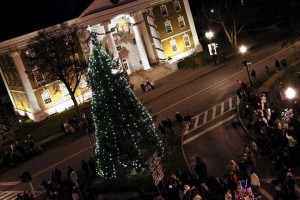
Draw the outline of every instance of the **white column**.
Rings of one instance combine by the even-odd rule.
[[[140,25],[134,25],[132,26],[135,38],[139,53],[141,61],[142,61],[143,66],[144,70],[150,69],[151,68],[149,63],[148,59],[143,42],[141,36],[140,30],[138,26]],[[136,18],[135,14],[131,14],[134,15],[129,17],[130,23],[135,24],[136,22],[135,18]]]
[[[116,46],[111,30],[109,27],[109,22],[107,21],[103,23],[104,29],[107,34],[106,35],[107,40],[108,44],[108,47],[111,54],[113,54],[113,58],[114,60],[118,60],[119,58],[119,56]]]
[[[201,52],[203,49],[200,43],[199,42],[198,36],[196,30],[192,14],[188,0],[183,0],[184,5],[188,19],[191,31],[193,38],[195,48],[196,52]]]
[[[13,105],[14,109],[16,109],[16,105],[14,101],[14,99],[9,88],[9,86],[6,79],[5,78],[3,70],[2,70],[0,66],[0,71],[2,78],[2,79],[4,83],[8,94],[10,98]]]
[[[152,8],[148,8],[146,12],[147,17],[147,21],[149,25],[150,30],[153,40],[155,49],[156,49],[157,54],[159,61],[159,62],[164,61],[165,61],[163,48],[161,42],[161,41],[158,35],[157,28],[155,24],[154,18],[152,10]]]
[[[17,71],[21,80],[26,94],[28,99],[29,105],[31,107],[34,120],[35,121],[40,121],[44,119],[48,116],[48,114],[44,112],[41,112],[41,109],[37,100],[33,89],[27,74],[26,75],[26,70],[23,63],[22,59],[18,51],[16,51],[10,54],[13,60]]]

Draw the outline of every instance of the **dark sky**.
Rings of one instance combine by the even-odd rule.
[[[9,39],[47,27],[56,24],[78,17],[85,8],[93,2],[93,0],[29,0],[25,1],[4,1],[0,7],[0,15],[1,19],[0,23],[1,27],[0,36],[0,42]]]

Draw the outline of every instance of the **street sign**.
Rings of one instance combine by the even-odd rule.
[[[217,50],[218,44],[216,43],[211,43],[207,45],[209,46],[208,47],[210,55],[216,55],[217,54]]]
[[[160,156],[159,158],[156,151],[148,161],[147,163],[152,174],[152,176],[156,186],[157,186],[162,179],[163,179],[164,175],[163,171],[162,166],[160,163]]]

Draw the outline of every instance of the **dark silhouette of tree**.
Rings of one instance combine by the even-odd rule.
[[[44,76],[44,84],[53,83],[53,86],[57,88],[55,82],[60,81],[65,85],[74,104],[76,110],[76,114],[80,117],[78,103],[75,97],[75,94],[82,77],[87,72],[88,64],[84,56],[83,50],[87,48],[85,34],[83,29],[76,25],[63,23],[42,30],[38,32],[37,36],[31,39],[27,47],[35,54],[36,58],[32,63],[38,67],[38,72]],[[32,79],[33,74],[30,72],[26,72]]]
[[[247,23],[246,12],[247,11],[246,6],[242,4],[241,0],[206,0],[202,1],[200,13],[202,16],[201,20],[207,20],[213,23],[217,24],[222,27],[227,39],[230,43],[234,50],[238,44],[238,36],[241,32],[244,27]]]

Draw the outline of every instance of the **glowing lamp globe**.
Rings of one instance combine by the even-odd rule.
[[[293,99],[296,95],[296,91],[292,88],[290,87],[289,86],[285,92],[285,94],[288,99]]]

